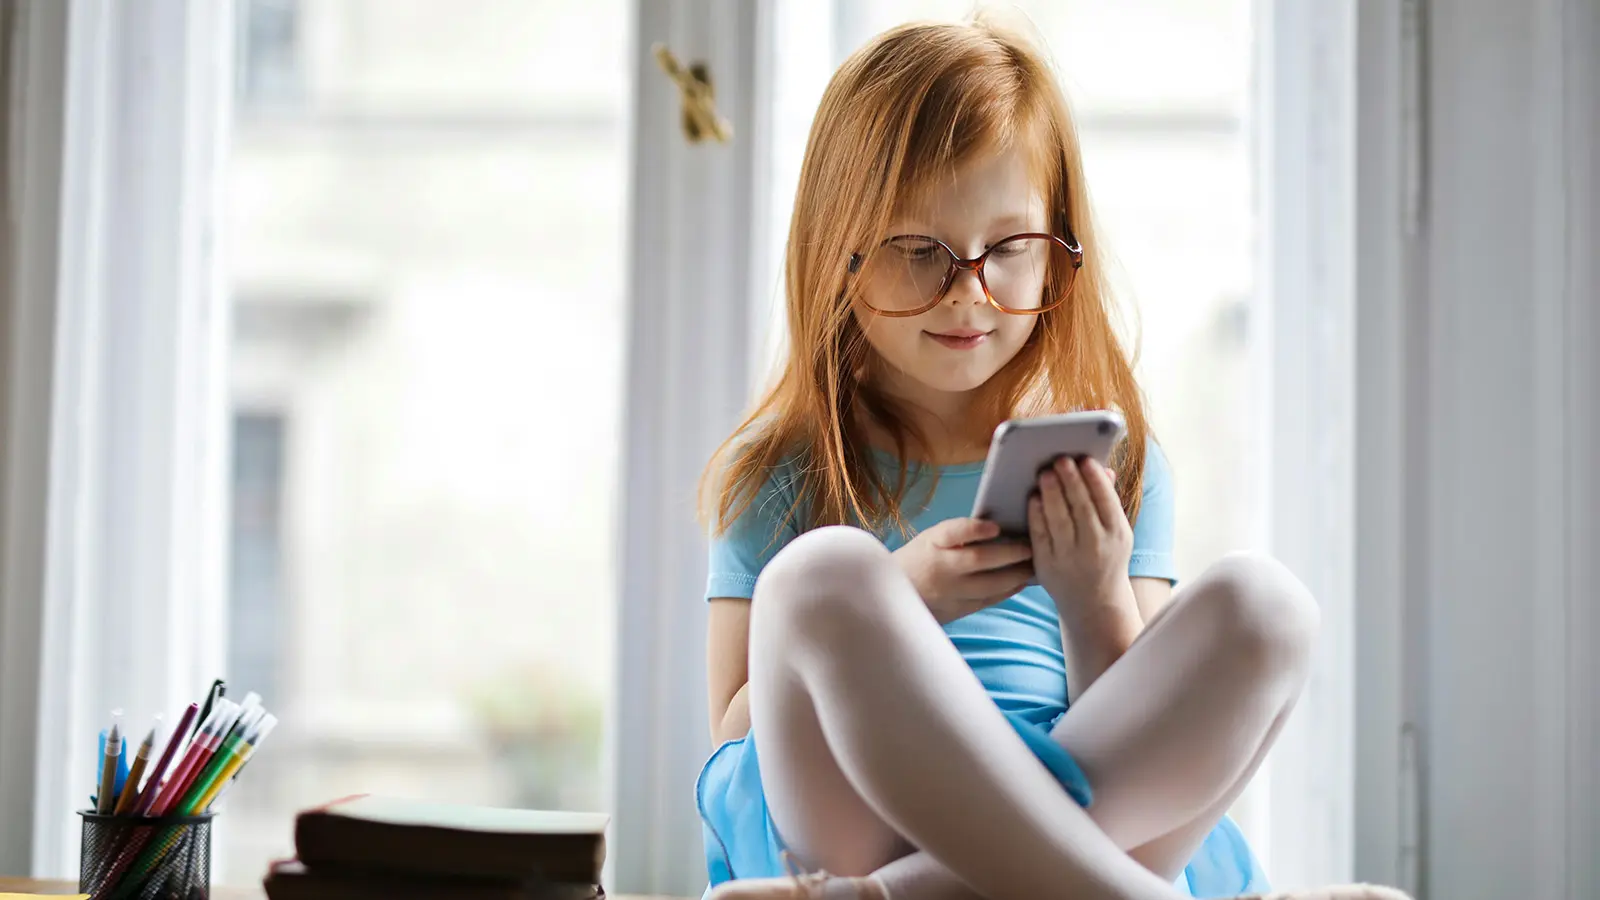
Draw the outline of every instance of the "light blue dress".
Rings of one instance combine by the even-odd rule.
[[[1069,755],[1048,734],[1067,708],[1066,674],[1059,623],[1053,602],[1041,587],[1030,587],[1001,603],[945,625],[944,630],[1021,737],[1077,801],[1088,806],[1093,789]],[[779,854],[785,846],[769,815],[763,793],[754,736],[749,734],[718,746],[701,771],[696,787],[711,886],[733,878],[774,877],[785,873]],[[750,598],[761,569],[798,531],[778,527],[796,497],[792,472],[780,471],[770,480],[747,512],[711,545],[707,598]],[[1225,817],[1207,838],[1175,884],[1195,898],[1216,897],[1268,890],[1266,877],[1235,823]],[[1177,580],[1173,558],[1173,492],[1169,467],[1158,446],[1149,444],[1141,509],[1135,524],[1130,576]],[[983,465],[942,466],[935,481],[932,469],[912,469],[905,511],[916,532],[946,519],[970,515]],[[892,550],[905,542],[897,533],[879,535]],[[895,460],[880,454],[880,464],[893,467]]]

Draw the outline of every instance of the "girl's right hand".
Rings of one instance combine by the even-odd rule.
[[[943,521],[920,533],[892,554],[905,572],[938,622],[942,625],[1001,602],[1027,586],[1033,575],[1031,546],[1022,542],[977,543],[999,536],[999,527],[991,521],[969,518],[956,518]]]

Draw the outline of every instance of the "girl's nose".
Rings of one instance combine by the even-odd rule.
[[[984,304],[988,302],[976,270],[958,269],[946,293],[945,300],[953,305],[974,304]]]

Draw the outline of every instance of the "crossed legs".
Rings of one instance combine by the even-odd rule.
[[[1253,556],[1228,556],[1179,591],[1130,649],[1068,710],[1053,735],[1082,766],[1096,795],[1089,811],[1077,806],[1017,737],[880,542],[858,529],[826,528],[804,534],[778,554],[763,573],[752,608],[750,668],[751,724],[762,753],[763,785],[776,827],[802,860],[840,875],[869,875],[899,900],[997,900],[1048,895],[1094,898],[1173,897],[1171,882],[1254,773],[1281,727],[1305,679],[1319,614],[1307,592],[1280,564]]]

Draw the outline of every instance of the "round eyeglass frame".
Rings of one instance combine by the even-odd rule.
[[[1054,301],[1034,309],[1018,310],[1005,307],[996,300],[989,288],[983,273],[985,264],[990,254],[995,248],[1017,239],[1045,239],[1055,243],[1070,254],[1074,276],[1083,265],[1083,247],[1069,231],[1066,239],[1053,234],[1035,232],[1014,234],[997,241],[977,257],[963,258],[943,241],[930,236],[913,234],[895,235],[885,239],[878,245],[878,250],[898,240],[921,240],[937,244],[948,254],[950,263],[939,288],[931,300],[922,307],[911,310],[890,311],[877,308],[863,298],[861,302],[875,314],[887,317],[910,317],[923,314],[937,306],[946,296],[958,273],[963,270],[973,271],[988,303],[1001,312],[1014,315],[1038,315],[1058,307],[1066,300],[1067,292],[1063,291]],[[864,261],[861,253],[852,253],[849,260],[848,271],[851,275],[859,273]]]

